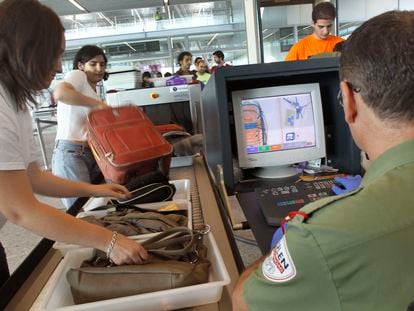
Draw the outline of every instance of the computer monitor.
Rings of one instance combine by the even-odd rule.
[[[256,168],[252,174],[264,178],[282,178],[298,174],[298,170],[290,165],[326,157],[323,115],[319,83],[311,83],[240,90],[232,92],[233,106],[238,153],[239,168]]]

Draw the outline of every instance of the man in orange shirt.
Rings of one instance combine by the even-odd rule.
[[[307,36],[293,45],[285,59],[286,61],[307,59],[311,56],[320,53],[332,52],[337,43],[343,41],[343,39],[336,36],[330,35],[331,30],[336,14],[334,6],[329,2],[322,2],[315,6],[312,12],[312,26],[314,29],[314,33]]]

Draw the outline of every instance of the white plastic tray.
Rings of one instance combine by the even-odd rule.
[[[188,220],[187,225],[191,230],[193,226],[192,223],[192,204],[187,200],[179,199],[176,201],[170,201],[154,203],[150,203],[137,205],[138,206],[145,209],[149,211],[153,211],[162,208],[166,204],[174,202],[178,207],[179,210],[184,210],[187,212],[186,215]],[[82,248],[82,246],[74,244],[70,244],[59,242],[54,242],[53,248],[57,249],[64,255],[69,251],[78,248]],[[79,213],[76,217],[80,218],[88,216],[102,217],[106,215],[108,211],[114,211],[115,208],[105,210],[89,211]],[[129,236],[129,238],[140,241],[147,239],[153,236],[158,233],[147,233],[139,235]]]
[[[56,269],[45,286],[43,294],[43,300],[39,302],[39,309],[43,310],[68,311],[80,310],[95,311],[108,311],[112,310],[121,311],[138,310],[142,311],[157,310],[172,310],[213,303],[219,301],[221,297],[223,287],[230,283],[230,279],[222,258],[212,233],[209,233],[205,238],[204,242],[208,249],[208,257],[211,263],[211,269],[208,283],[168,290],[101,301],[87,304],[74,305],[69,285],[66,279],[66,273],[71,268],[79,267],[82,261],[92,258],[93,253],[93,249],[79,249],[68,252]]]
[[[188,227],[192,230],[192,209],[190,191],[190,179],[171,180],[170,182],[174,184],[176,188],[176,193],[174,194],[173,201],[141,204],[136,205],[144,209],[153,210],[157,210],[170,202],[176,203],[179,209],[187,211],[188,223]],[[105,216],[108,210],[101,210],[95,211],[96,208],[107,204],[109,198],[90,198],[83,207],[84,212],[79,213],[76,217],[83,217],[91,215],[93,216],[100,217]],[[60,250],[63,255],[68,251],[73,249],[83,247],[79,245],[58,242],[54,242],[53,248]],[[130,236],[130,238],[138,240],[146,239],[156,234],[157,233],[151,233],[149,234],[145,234],[133,236]]]

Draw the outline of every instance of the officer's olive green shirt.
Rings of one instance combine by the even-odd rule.
[[[309,204],[301,210],[311,215],[305,221],[301,215],[290,221],[285,235],[264,262],[247,280],[243,288],[244,299],[250,310],[268,310],[357,311],[406,311],[410,302],[414,301],[414,139],[389,150],[372,163],[364,177],[360,188],[346,195],[332,197]]]

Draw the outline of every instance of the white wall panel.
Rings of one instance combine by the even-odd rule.
[[[287,8],[287,24],[290,25],[308,25],[311,23],[312,19],[311,14],[312,16],[312,4],[305,4],[303,5],[289,5]]]
[[[282,27],[286,27],[287,23],[287,7],[285,6],[277,6],[273,7],[265,7],[264,10],[262,17],[262,27],[263,29],[267,28]]]
[[[338,3],[338,15],[340,23],[349,22],[362,21],[366,19],[366,3],[365,1],[357,0],[339,0]]]
[[[400,2],[400,9],[414,9],[414,0],[367,0],[363,1],[359,0],[338,0],[339,14],[339,20],[341,23],[345,22],[364,21],[375,16],[387,11],[394,10],[398,10],[398,2]]]
[[[312,4],[303,4],[305,5],[300,5],[300,18],[301,24],[310,24],[312,21],[312,11],[313,9]]]
[[[292,5],[287,7],[287,25],[296,25],[300,24],[300,10],[299,5]]]
[[[394,10],[398,9],[398,0],[366,0],[367,6],[367,14],[366,19],[368,19],[375,16],[387,11]]]
[[[414,10],[414,1],[412,0],[400,0],[400,5],[399,9],[402,10]]]

